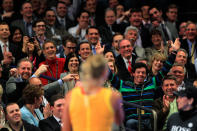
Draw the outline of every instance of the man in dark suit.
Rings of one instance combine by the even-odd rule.
[[[1,4],[2,8],[0,11],[0,21],[5,21],[10,24],[13,20],[17,19],[19,16],[18,12],[14,11],[14,6],[15,8],[14,1],[12,0],[2,0],[2,6]]]
[[[18,130],[39,131],[41,130],[37,127],[34,127],[36,126],[30,124],[23,120],[22,121],[20,109],[18,105],[15,103],[11,103],[7,105],[4,111],[5,113],[6,119],[7,121],[3,127],[2,129],[1,127],[1,131],[7,131],[16,130],[14,131]]]
[[[109,46],[111,49],[112,38],[115,33],[116,32],[120,32],[120,27],[116,22],[116,18],[114,10],[110,8],[107,8],[105,12],[105,24],[101,25],[99,28],[100,35],[102,39],[102,42]]]
[[[117,67],[118,71],[118,74],[119,78],[125,81],[131,80],[132,69],[135,63],[136,57],[132,52],[133,48],[133,47],[130,41],[126,39],[124,39],[120,41],[119,45],[119,49],[120,55],[116,57],[115,63]]]
[[[130,25],[130,26],[134,26],[135,27],[139,30],[138,32],[138,36],[136,42],[135,40],[135,44],[139,46],[140,47],[147,48],[145,47],[149,47],[151,46],[150,42],[151,44],[150,39],[150,35],[148,29],[145,28],[142,22],[142,11],[139,9],[132,9],[130,12],[131,15],[129,19]]]
[[[15,61],[19,59],[20,55],[20,53],[17,53],[17,49],[16,49],[17,47],[13,44],[9,42],[10,31],[9,28],[8,24],[4,22],[1,22],[0,25],[0,61],[2,65],[9,65],[16,62],[14,62],[14,58],[15,56]]]
[[[61,42],[62,38],[66,37],[64,36],[68,36],[70,35],[65,29],[60,27],[61,26],[58,26],[54,10],[50,9],[46,10],[45,14],[44,19],[46,22],[46,30],[45,34],[47,39],[50,39],[56,42],[54,43],[57,45],[61,45]]]
[[[32,27],[33,22],[34,18],[33,20],[33,15],[32,4],[29,2],[24,2],[21,7],[21,8],[20,12],[23,18],[21,19],[16,20],[11,23],[12,26],[14,26],[18,27],[22,30],[23,34],[31,37],[33,36],[33,32]]]
[[[182,40],[181,43],[181,48],[185,49],[186,50],[188,54],[188,58],[186,66],[187,65],[189,65],[187,69],[194,69],[194,61],[197,57],[197,49],[196,51],[197,47],[197,28],[195,23],[191,22],[189,23],[187,23],[186,28],[186,39]],[[194,75],[195,73],[193,71],[191,70],[193,73]],[[197,78],[195,77],[193,78],[191,79],[193,79]]]
[[[66,29],[66,30],[71,27],[73,26],[73,22],[68,18],[67,13],[67,8],[65,3],[60,1],[57,3],[56,10],[57,14],[56,19],[58,25]]]
[[[52,116],[47,118],[48,119],[41,120],[39,123],[39,128],[43,131],[60,131],[61,129],[62,123],[61,121],[62,113],[64,105],[64,97],[62,95],[58,94],[53,96],[52,95],[50,102],[50,104],[53,116],[52,114]]]

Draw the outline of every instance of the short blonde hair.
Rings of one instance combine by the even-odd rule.
[[[162,53],[154,53],[152,57],[151,58],[150,65],[152,68],[152,62],[153,64],[154,60],[160,60],[164,62],[166,60],[166,56]]]
[[[84,80],[95,79],[99,79],[102,75],[103,71],[104,72],[107,65],[107,61],[105,59],[103,55],[95,55],[88,57],[88,58],[83,64],[82,63],[80,75],[83,81]]]

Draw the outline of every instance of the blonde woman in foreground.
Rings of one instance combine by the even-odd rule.
[[[65,105],[63,115],[63,124],[62,131],[111,131],[112,127],[112,123],[114,122],[119,125],[122,123],[123,117],[123,111],[121,105],[121,101],[122,99],[120,94],[108,88],[104,88],[103,85],[107,78],[108,74],[108,67],[106,61],[102,55],[95,55],[88,58],[87,61],[82,64],[81,69],[81,86],[73,88],[66,96],[65,101]]]

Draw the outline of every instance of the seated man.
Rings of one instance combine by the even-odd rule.
[[[31,77],[39,77],[40,75],[41,74],[47,71],[47,65],[43,65],[39,67],[33,75],[32,74],[32,64],[30,60],[25,58],[20,60],[17,66],[17,70],[16,68],[13,68],[11,71],[11,75],[12,75],[9,79],[6,84],[6,91],[8,98],[8,102],[21,102],[18,100],[20,100],[22,96],[22,92],[24,88],[25,88],[28,83],[28,82]],[[58,80],[52,83],[48,84],[43,87],[45,91],[45,96],[51,96],[59,91],[61,86],[64,84],[62,83],[68,79],[63,79],[67,77],[65,77],[63,78]],[[40,78],[36,78],[38,79]],[[20,106],[22,106],[21,104]]]
[[[176,56],[176,52],[180,47],[180,43],[177,38],[174,44],[172,44],[174,50],[173,52],[164,63],[163,67],[156,76],[152,77],[147,77],[148,70],[146,65],[143,63],[136,63],[133,68],[132,70],[133,76],[133,80],[127,81],[123,81],[118,77],[116,75],[110,74],[109,79],[111,82],[112,86],[113,86],[121,92],[123,96],[123,100],[127,102],[137,104],[148,108],[152,108],[155,96],[155,92],[161,84],[163,78],[168,72],[172,66],[174,62]],[[138,116],[139,112],[138,114],[137,108],[128,106],[129,105],[124,105],[125,116],[126,120],[126,127],[130,129],[137,130]],[[151,114],[148,112],[142,110],[141,112],[141,116],[144,130],[149,131],[147,130],[152,130],[150,126],[151,126],[150,119]]]
[[[178,112],[176,101],[176,97],[173,95],[173,91],[177,91],[177,86],[178,88],[177,82],[175,77],[171,76],[166,76],[163,80],[162,88],[164,93],[164,95],[154,101],[153,105],[153,109],[157,112],[157,129],[160,130],[165,130],[166,128],[167,121],[169,117],[170,117],[172,113]]]
[[[19,106],[15,103],[11,103],[7,105],[4,111],[6,116],[7,121],[6,123],[1,130],[6,130],[13,131],[11,130],[20,131],[18,130],[22,131],[20,130],[36,131],[40,131],[40,129],[32,125],[21,119],[21,114]]]
[[[50,105],[52,112],[53,115],[52,116],[47,118],[48,119],[41,120],[39,123],[39,128],[43,131],[60,131],[62,125],[61,120],[62,114],[64,103],[64,97],[62,95],[58,94],[51,97]]]

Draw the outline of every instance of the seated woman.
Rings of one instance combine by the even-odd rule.
[[[76,54],[72,53],[71,53],[67,55],[65,65],[65,69],[67,72],[60,74],[60,78],[62,78],[66,76],[69,76],[67,77],[71,80],[70,81],[64,82],[63,87],[63,92],[62,90],[63,95],[65,94],[75,86],[77,80],[79,80],[79,67],[80,63],[79,58]]]
[[[163,63],[166,59],[165,55],[161,53],[157,53],[153,54],[153,55],[150,62],[150,68],[151,66],[150,71],[150,76],[155,76],[159,73],[157,72],[162,69],[163,65]]]
[[[48,65],[48,69],[47,72],[43,73],[42,75],[46,76],[42,78],[41,77],[42,84],[45,85],[57,80],[60,78],[60,74],[64,72],[64,67],[65,59],[63,58],[57,58],[56,55],[56,48],[55,44],[51,41],[46,41],[43,45],[43,53],[46,59],[45,61],[41,62],[39,66],[41,66],[43,64]],[[48,77],[47,79],[45,78]],[[49,79],[50,77],[50,81]]]
[[[104,53],[104,57],[108,60],[113,60],[111,61],[115,62],[115,55],[112,50],[104,50],[103,55]]]
[[[153,54],[156,53],[161,53],[165,55],[167,58],[168,54],[168,45],[164,43],[163,39],[162,41],[162,36],[160,31],[156,29],[155,29],[151,31],[151,40],[153,44],[153,46],[151,47],[146,48],[145,50],[145,54],[149,61],[150,61]]]
[[[44,117],[40,110],[39,109],[40,105],[42,104],[44,92],[44,89],[42,88],[38,85],[27,85],[27,86],[23,91],[23,95],[22,97],[25,103],[25,104],[20,110],[22,115],[22,119],[33,125],[37,126],[38,127],[39,120],[45,119],[44,118]]]

